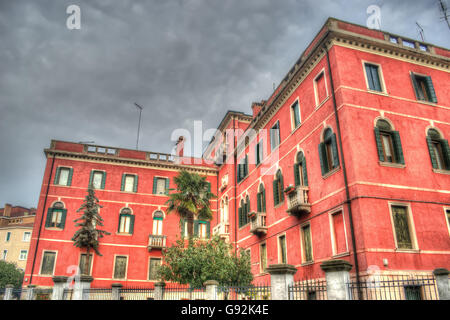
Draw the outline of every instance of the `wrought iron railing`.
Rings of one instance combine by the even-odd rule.
[[[303,280],[293,283],[292,285],[288,286],[288,290],[289,300],[327,300],[327,291],[326,280],[322,279],[307,279]]]
[[[183,285],[171,283],[167,283],[164,289],[164,300],[206,300],[206,288],[203,287],[199,288],[191,288],[187,285]]]
[[[120,299],[123,300],[154,300],[154,288],[150,288],[146,287],[147,288],[139,287],[130,287],[128,288],[124,288],[120,289]]]
[[[243,286],[239,285],[221,286],[217,286],[217,296],[218,300],[271,300],[271,286],[266,284],[257,284],[255,285]]]

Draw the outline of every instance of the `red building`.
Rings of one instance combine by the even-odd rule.
[[[126,282],[150,283],[151,264],[160,263],[160,249],[148,250],[149,235],[158,234],[157,220],[163,218],[162,235],[167,236],[166,245],[170,245],[180,234],[177,215],[165,215],[165,194],[158,195],[157,188],[163,189],[163,181],[154,177],[171,179],[181,167],[206,175],[219,196],[212,206],[216,215],[209,227],[237,248],[251,251],[253,273],[258,280],[267,278],[266,267],[271,264],[286,263],[297,267],[296,279],[324,277],[319,265],[324,261],[338,258],[350,261],[360,275],[375,267],[384,273],[407,272],[431,272],[434,268],[450,266],[450,152],[448,141],[450,134],[450,50],[330,18],[309,45],[269,99],[252,105],[252,115],[229,111],[218,127],[219,133],[205,151],[205,158],[215,159],[217,165],[188,165],[149,158],[152,153],[110,148],[103,149],[55,140],[47,151],[47,162],[26,273],[26,282],[46,286],[52,286],[51,275],[68,275],[67,266],[79,264],[80,251],[72,246],[73,220],[91,178],[99,184],[98,196],[105,207],[101,211],[106,230],[119,230],[101,241],[102,257],[95,256],[92,264],[93,286],[106,286],[121,279],[114,276],[116,266],[126,265]],[[63,228],[46,224],[46,214],[53,208],[67,218]],[[119,227],[121,215],[128,217],[135,232],[124,236]],[[67,186],[60,186],[54,177],[61,177],[62,171]]]

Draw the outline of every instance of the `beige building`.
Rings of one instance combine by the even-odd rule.
[[[5,204],[5,207],[0,209],[0,259],[10,262],[15,262],[20,269],[25,270],[30,244],[33,226],[36,213],[35,207],[30,209],[18,206],[12,206],[9,204]]]

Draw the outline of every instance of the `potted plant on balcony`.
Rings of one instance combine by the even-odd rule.
[[[285,194],[289,195],[290,194],[295,191],[295,187],[291,184],[287,186],[284,190]]]
[[[249,212],[248,215],[249,219],[254,220],[252,219],[256,218],[257,213],[253,211],[251,212]]]

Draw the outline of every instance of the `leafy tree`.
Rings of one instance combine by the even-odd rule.
[[[187,248],[183,240],[178,240],[173,246],[168,248],[163,251],[163,255],[165,263],[158,270],[160,276],[162,280],[176,282],[182,284],[189,284],[191,288],[202,287],[204,282],[208,280],[214,280],[218,281],[220,285],[230,285],[235,284],[243,286],[247,286],[252,282],[253,278],[251,271],[250,257],[245,251],[238,255],[232,250],[232,246],[216,236],[207,242],[199,240],[190,239]]]
[[[97,255],[102,256],[98,249],[99,243],[98,239],[103,237],[105,235],[111,235],[107,231],[95,229],[99,226],[103,226],[103,220],[97,210],[102,207],[99,203],[99,199],[95,195],[94,187],[91,183],[88,188],[88,193],[83,203],[77,212],[83,211],[82,216],[74,221],[76,227],[81,227],[75,233],[72,239],[74,242],[74,246],[81,248],[86,248],[86,255],[85,264],[81,274],[89,275],[90,250],[93,249]]]
[[[8,262],[1,260],[0,263],[0,288],[5,288],[6,285],[12,285],[16,288],[20,288],[22,285],[23,280],[24,276],[24,272],[22,270],[18,269],[16,264],[12,262]]]
[[[186,219],[188,223],[188,234],[191,239],[193,233],[193,221],[195,216],[203,220],[211,220],[212,216],[212,212],[210,206],[210,200],[217,197],[211,192],[209,182],[206,181],[206,177],[203,177],[198,174],[182,170],[174,179],[175,184],[177,185],[176,192],[169,194],[169,198],[166,203],[168,206],[167,212],[168,214],[174,211],[178,213],[181,219]]]

